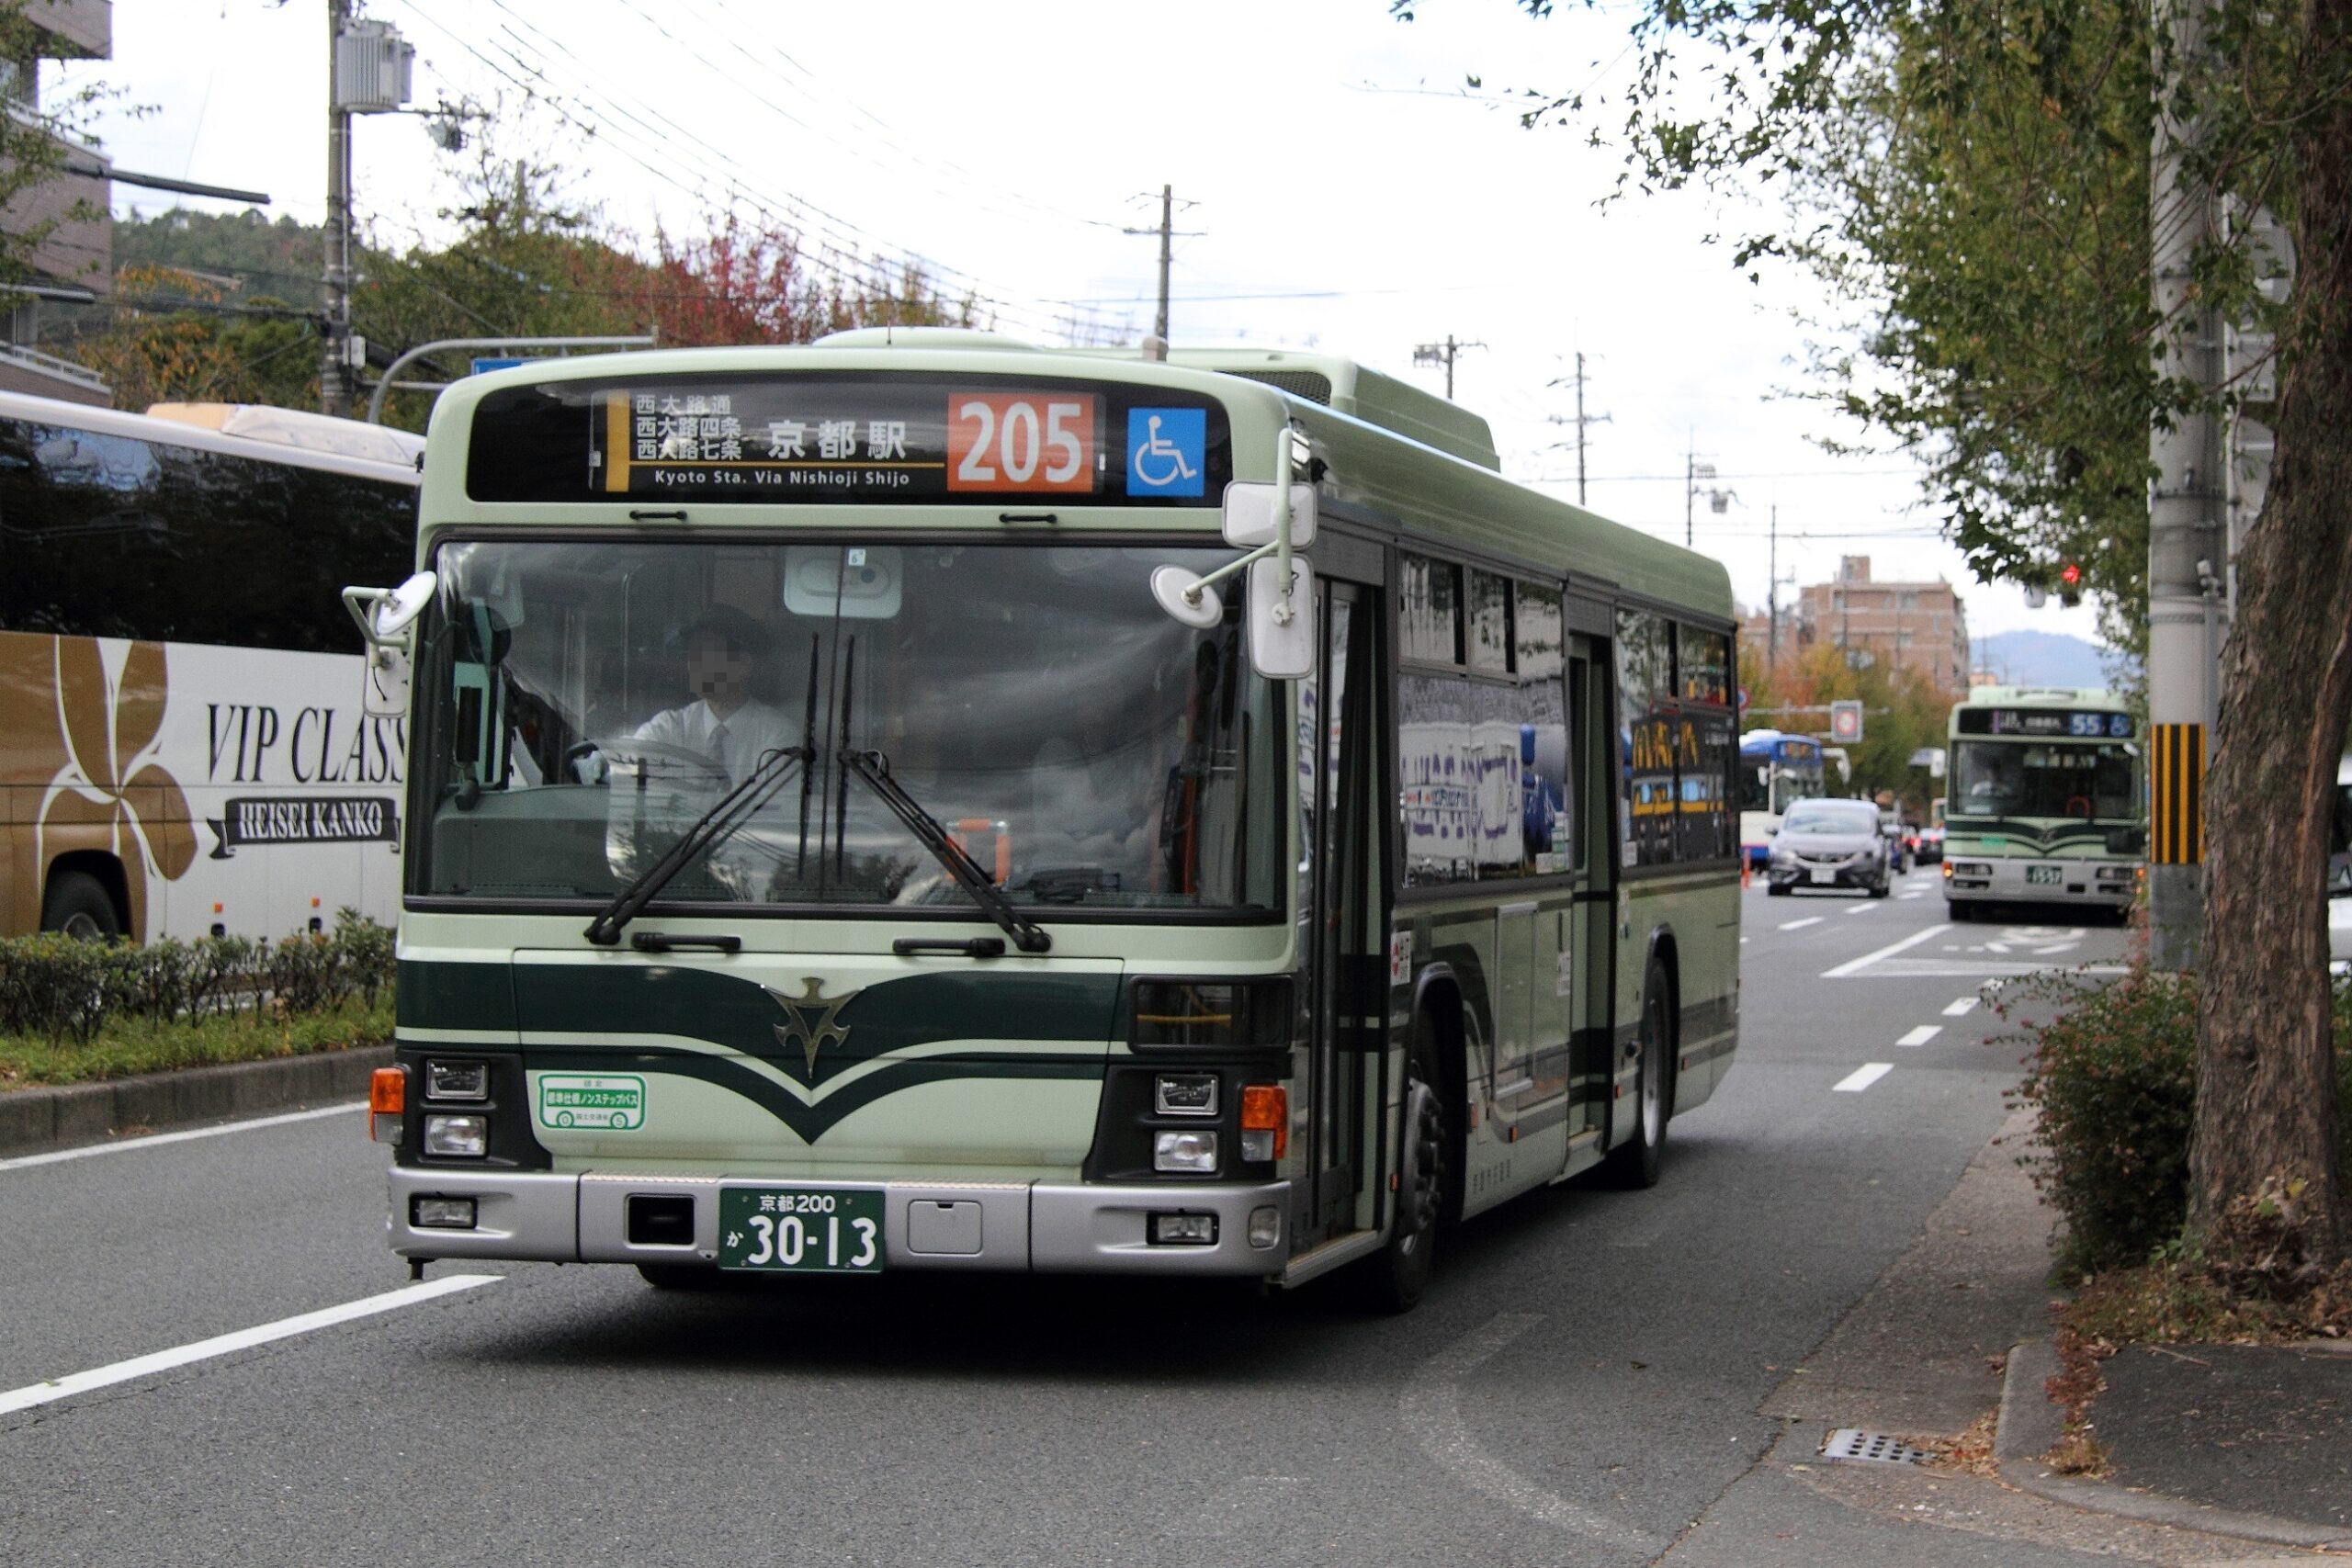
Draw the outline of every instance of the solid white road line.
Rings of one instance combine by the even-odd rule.
[[[220,1136],[339,1115],[364,1109],[367,1101],[356,1100],[327,1107],[261,1117],[220,1125],[148,1135],[130,1136],[109,1143],[0,1159],[0,1171],[73,1161],[94,1156]]]
[[[1940,1026],[1922,1025],[1914,1028],[1894,1043],[1899,1046],[1905,1047],[1924,1046],[1942,1032]]]
[[[1791,931],[1800,929],[1822,922],[1825,917],[1813,916],[1783,923],[1778,928],[1782,931]]]
[[[1833,1086],[1833,1092],[1862,1092],[1893,1070],[1893,1065],[1886,1063],[1871,1063],[1864,1066]]]
[[[1890,945],[1824,972],[1822,978],[1837,978],[1849,977],[1873,964],[1932,939],[1952,929],[1949,923],[1939,923]]]
[[[409,1286],[402,1289],[327,1308],[0,1393],[0,1415],[5,1415],[224,1355],[497,1281],[503,1275],[458,1274]]]
[[[1459,1381],[1541,1320],[1540,1314],[1501,1314],[1423,1363],[1399,1396],[1402,1422],[1427,1455],[1460,1481],[1489,1499],[1559,1529],[1650,1557],[1665,1544],[1625,1524],[1592,1512],[1557,1495],[1482,1449],[1461,1413]]]
[[[1973,1010],[1979,1003],[1979,998],[1973,996],[1956,999],[1943,1010],[1944,1016],[1952,1017],[1962,1016]]]

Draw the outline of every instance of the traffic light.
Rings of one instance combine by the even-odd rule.
[[[2080,604],[2082,594],[2082,570],[2078,563],[2069,560],[2064,564],[2059,574],[2060,579],[2059,598],[2063,606],[2070,608]]]

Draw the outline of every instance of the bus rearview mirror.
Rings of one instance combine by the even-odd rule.
[[[1227,543],[1238,548],[1254,548],[1273,544],[1276,539],[1276,488],[1272,482],[1236,480],[1228,483],[1224,497],[1223,529]],[[1291,547],[1302,549],[1313,542],[1317,520],[1317,491],[1311,484],[1295,482],[1290,486]]]
[[[1292,582],[1288,595],[1283,594],[1280,575],[1282,562],[1269,555],[1250,564],[1247,602],[1250,655],[1253,670],[1264,679],[1278,681],[1304,679],[1313,671],[1316,648],[1313,577],[1306,558],[1295,555],[1291,560]]]

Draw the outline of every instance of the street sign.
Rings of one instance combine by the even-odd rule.
[[[1830,704],[1830,733],[1832,741],[1841,744],[1858,744],[1863,739],[1863,705],[1860,700],[1834,701]]]
[[[1749,706],[1749,694],[1746,688],[1739,688],[1737,694],[1737,710],[1744,713]]]
[[[520,367],[528,361],[519,357],[474,357],[471,361],[471,373],[481,374]]]

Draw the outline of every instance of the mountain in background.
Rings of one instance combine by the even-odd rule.
[[[1975,638],[1974,664],[1978,670],[1989,670],[2008,685],[2105,688],[2111,679],[2104,660],[2110,657],[2100,646],[2071,635],[2016,629]]]

